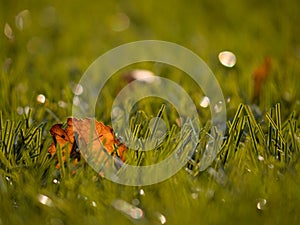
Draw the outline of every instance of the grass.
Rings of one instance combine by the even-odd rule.
[[[228,133],[217,158],[207,170],[200,172],[198,168],[201,156],[201,150],[205,145],[208,131],[204,131],[199,143],[198,151],[190,160],[187,166],[171,178],[161,183],[143,187],[134,187],[118,185],[99,176],[82,161],[75,175],[71,176],[71,165],[65,168],[64,176],[58,175],[53,158],[47,157],[47,146],[49,146],[49,135],[45,134],[45,124],[30,123],[30,113],[26,115],[16,124],[11,121],[1,122],[2,127],[1,140],[1,184],[1,212],[0,217],[3,224],[36,224],[40,223],[77,224],[113,223],[132,224],[159,224],[159,214],[164,215],[169,224],[188,224],[194,221],[198,223],[221,224],[230,219],[231,224],[243,223],[286,224],[296,224],[300,219],[297,213],[299,205],[299,165],[298,161],[300,145],[298,120],[291,114],[289,118],[281,124],[279,104],[265,115],[265,123],[257,123],[248,105],[240,105],[232,121],[228,123]],[[138,206],[143,210],[145,216],[141,219],[135,219],[113,208],[113,202],[117,199],[121,199],[130,203],[139,202]],[[145,154],[141,165],[151,162],[152,156]],[[154,151],[160,151],[160,157],[172,150],[166,147]],[[129,159],[134,161],[141,157],[128,155]]]
[[[145,4],[135,1],[82,2],[78,0],[36,2],[29,0],[17,3],[13,1],[0,1],[0,26],[3,31],[6,23],[11,27],[14,38],[10,40],[2,31],[0,37],[0,59],[2,67],[0,77],[0,224],[162,224],[164,216],[168,224],[299,224],[300,194],[300,166],[299,162],[300,140],[299,115],[300,111],[299,72],[299,1],[293,0],[288,3],[282,0],[264,1],[229,1],[221,0],[216,4],[209,1],[149,1]],[[189,48],[203,58],[217,77],[227,102],[227,128],[223,143],[218,155],[209,168],[202,170],[203,151],[209,140],[210,122],[210,112],[198,104],[203,94],[191,79],[178,69],[150,62],[135,64],[121,70],[110,79],[99,97],[96,111],[97,119],[109,124],[112,103],[119,90],[127,84],[121,74],[132,69],[148,69],[159,75],[175,81],[185,89],[197,106],[201,127],[197,150],[183,169],[166,181],[148,186],[140,187],[122,186],[99,176],[81,160],[75,174],[71,176],[72,164],[68,162],[63,171],[55,170],[55,160],[49,156],[47,150],[52,141],[49,132],[50,127],[57,122],[64,122],[72,114],[73,88],[89,65],[99,56],[108,50],[121,44],[142,39],[158,39],[175,42]],[[162,160],[172,151],[172,144],[176,146],[176,140],[171,139],[179,132],[176,109],[160,99],[150,98],[137,103],[131,114],[131,127],[139,136],[148,136],[147,124],[158,112],[167,124],[168,136],[161,146],[152,151],[144,153],[128,150],[127,159],[130,164],[146,165]],[[258,105],[251,102],[253,87],[251,74],[263,61],[265,56],[271,56],[272,64],[270,74],[264,84]],[[237,57],[237,64],[232,68],[226,68],[219,63],[217,56],[222,50],[231,50]],[[130,20],[129,28],[119,31],[115,29],[122,24],[118,12],[126,14]],[[35,99],[39,93],[45,95],[46,101],[42,104]],[[133,205],[141,209],[144,216],[140,219],[134,219],[140,212]],[[137,214],[128,215],[130,208]],[[29,15],[19,12],[29,9]],[[21,15],[23,19],[23,26],[18,19]]]

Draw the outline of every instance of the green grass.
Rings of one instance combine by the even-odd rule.
[[[83,2],[78,0],[36,2],[31,0],[19,2],[2,0],[0,4],[0,66],[0,224],[160,224],[159,215],[163,214],[169,224],[299,224],[300,194],[300,166],[299,162],[300,140],[299,115],[300,111],[299,14],[299,1],[294,0],[287,2],[282,0],[262,1],[230,1],[221,0],[216,3],[209,1],[148,1],[144,4],[138,1],[107,1]],[[196,104],[201,124],[201,129],[197,151],[182,170],[164,182],[143,187],[132,187],[119,185],[99,176],[83,161],[79,163],[76,174],[71,176],[72,164],[68,162],[63,172],[55,170],[55,160],[49,157],[47,150],[52,141],[49,130],[54,123],[63,122],[72,114],[73,88],[89,65],[100,55],[121,44],[142,39],[156,39],[175,42],[189,48],[203,58],[218,79],[227,102],[227,128],[222,146],[216,159],[208,169],[199,171],[210,128],[210,112],[198,104],[203,95],[198,86],[181,71],[169,66],[152,63],[135,64],[121,70],[110,79],[97,100],[96,118],[109,125],[112,102],[119,91],[126,83],[121,74],[132,69],[148,69],[161,76],[174,80],[186,90]],[[178,115],[171,105],[158,99],[150,98],[140,101],[132,111],[131,127],[140,136],[148,136],[147,123],[160,111],[162,103],[166,106],[162,112],[162,117],[167,124],[169,135],[162,145],[152,151],[144,153],[128,150],[127,159],[131,164],[146,165],[164,159],[172,150],[173,138],[179,130],[176,121]],[[272,57],[271,71],[261,93],[259,104],[255,105],[251,101],[253,86],[251,74],[263,61],[266,56]],[[143,209],[144,215],[143,219],[134,219],[112,207],[118,198]],[[224,50],[231,50],[237,57],[237,65],[232,68],[225,68],[218,61],[218,53]],[[130,18],[130,26],[124,31],[115,31],[117,12],[125,13]],[[20,30],[20,24],[15,24],[16,16],[24,9],[29,9],[30,17],[24,17],[24,28]],[[9,40],[3,33],[6,22],[11,26],[15,40]],[[47,100],[44,104],[35,101],[38,94],[44,94]],[[41,204],[43,196],[49,197],[47,204]]]
[[[246,224],[256,223],[273,224],[297,224],[300,218],[297,213],[299,206],[299,163],[300,135],[298,122],[292,113],[287,120],[281,123],[279,104],[265,115],[265,123],[257,123],[249,107],[245,105],[240,105],[232,121],[228,123],[228,133],[217,158],[207,170],[201,172],[198,170],[201,157],[200,153],[206,142],[208,129],[203,131],[199,143],[198,151],[190,160],[187,166],[171,178],[161,183],[143,187],[134,187],[118,185],[101,177],[82,161],[78,167],[74,176],[70,175],[72,168],[69,164],[61,175],[56,172],[54,159],[47,157],[47,146],[49,146],[49,135],[45,131],[45,125],[30,122],[29,114],[16,123],[11,121],[1,122],[2,130],[0,142],[1,176],[0,184],[1,190],[0,217],[3,224],[37,224],[41,223],[76,224],[115,224],[119,223],[126,224],[136,223],[141,224],[159,224],[158,213],[162,213],[170,224],[182,224],[197,223],[222,224],[229,219],[231,224],[241,223]],[[141,219],[133,219],[114,209],[111,204],[117,199],[121,199],[130,203],[138,200],[139,206],[143,211],[145,216]],[[153,161],[153,154],[143,154],[143,160],[138,164],[145,165]],[[158,158],[166,156],[172,149],[165,147],[152,152],[161,152]],[[44,195],[51,199],[49,205],[42,205],[38,196]],[[127,157],[134,162],[139,156],[128,153]],[[145,195],[140,194],[141,189],[145,191]],[[258,207],[260,201],[262,205]]]

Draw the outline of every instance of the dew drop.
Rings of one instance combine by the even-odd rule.
[[[220,113],[222,111],[223,107],[223,103],[224,102],[220,101],[218,103],[214,105],[214,110],[216,113]]]
[[[92,201],[91,204],[93,207],[97,207],[97,205],[95,201]]]
[[[260,155],[258,157],[259,162],[260,161],[264,161],[264,157]]]
[[[28,114],[30,110],[30,107],[29,106],[25,106],[24,111],[25,114]]]
[[[80,105],[80,100],[78,96],[75,96],[73,99],[73,104],[76,106]]]
[[[134,219],[141,219],[143,217],[143,213],[142,209],[138,208],[133,208],[132,210],[131,208],[129,215]]]
[[[158,218],[161,224],[166,224],[167,221],[165,216],[163,214],[159,213],[158,214]]]
[[[268,166],[271,170],[272,168],[273,170],[274,166],[273,164],[269,164]]]
[[[25,9],[27,10],[24,10],[19,13],[18,14],[15,18],[16,27],[20,30],[22,30],[26,27],[30,25],[30,14],[29,10]]]
[[[236,63],[236,57],[232,52],[228,51],[223,51],[219,53],[218,57],[221,64],[226,67],[233,67]]]
[[[58,106],[62,108],[67,108],[67,103],[61,100],[59,101],[58,102]]]
[[[133,79],[147,83],[152,83],[158,81],[160,81],[159,77],[157,76],[152,72],[148,70],[138,69],[133,71],[132,70],[131,75]]]
[[[139,192],[140,195],[145,196],[145,193],[143,189],[140,189]]]
[[[9,184],[10,185],[12,186],[13,185],[12,181],[10,177],[6,176],[5,178],[6,180]]]
[[[193,199],[197,199],[199,195],[199,193],[195,192],[194,191],[191,195],[191,196]]]
[[[19,106],[17,108],[17,112],[20,116],[21,115],[25,112],[24,111],[23,107]]]
[[[209,106],[210,100],[207,96],[205,96],[201,99],[200,104],[200,106],[204,108],[207,108]]]
[[[38,195],[38,200],[41,204],[46,205],[50,207],[54,206],[53,205],[53,202],[52,201],[48,196],[41,194]]]
[[[82,94],[84,90],[82,86],[83,85],[77,84],[76,83],[73,87],[73,93],[76,95],[81,95]]]
[[[87,198],[89,197],[78,194],[77,197],[79,199],[86,201],[89,199]]]
[[[143,210],[133,205],[132,205],[125,201],[121,199],[117,199],[112,202],[112,206],[117,210],[124,213],[125,214],[129,216],[134,219],[141,219],[143,216]]]
[[[123,114],[124,116],[124,111],[119,107],[117,106],[113,108],[111,114],[112,119],[115,120],[121,118],[122,118]]]
[[[261,210],[265,210],[266,209],[267,201],[266,199],[261,198],[259,199],[258,199],[256,207],[257,207],[257,209]]]
[[[13,40],[14,38],[13,30],[12,30],[11,26],[7,23],[6,22],[4,29],[4,33],[6,37],[10,40]]]
[[[136,198],[132,200],[132,204],[136,206],[140,204],[140,203],[139,199]]]
[[[52,183],[53,182],[55,184],[60,184],[60,181],[57,179],[53,179]]]
[[[13,203],[13,206],[15,209],[19,207],[19,205],[15,200]]]
[[[36,99],[38,102],[44,104],[46,100],[46,99],[45,95],[41,94],[39,94]]]

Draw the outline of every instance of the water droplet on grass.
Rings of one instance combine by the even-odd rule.
[[[11,26],[7,23],[6,22],[4,29],[4,33],[6,37],[10,40],[13,40],[14,38],[13,30],[12,30]]]
[[[18,14],[15,19],[16,26],[19,30],[23,30],[24,28],[29,26],[30,24],[30,14],[29,10],[25,9],[27,10],[24,10],[19,13]]]
[[[267,201],[267,200],[263,198],[259,198],[261,199],[258,199],[256,207],[257,207],[257,209],[261,210],[265,210],[266,209]]]
[[[136,209],[131,209],[130,212],[130,216],[134,219],[141,219],[143,217],[143,213],[142,209],[138,208],[134,208]]]
[[[159,213],[158,214],[158,218],[161,224],[166,224],[167,221],[165,216],[163,214]]]
[[[75,96],[73,99],[73,104],[76,106],[80,105],[80,100],[78,96]]]
[[[17,108],[17,112],[20,116],[21,115],[25,112],[24,111],[23,107],[19,106]]]
[[[58,102],[58,106],[62,108],[66,108],[67,107],[67,103],[61,100],[59,101]]]
[[[50,207],[54,206],[53,205],[53,203],[51,199],[47,196],[42,194],[38,194],[38,200],[41,204],[46,205]]]
[[[147,83],[151,83],[160,81],[159,77],[155,75],[152,71],[140,69],[138,69],[131,72],[131,77],[135,80],[141,81]]]
[[[84,196],[80,194],[78,194],[77,197],[79,199],[86,201],[88,200],[88,197]]]
[[[137,206],[137,205],[141,204],[140,203],[139,199],[136,198],[131,201],[133,205]]]
[[[46,99],[45,95],[41,94],[39,94],[36,98],[36,100],[40,103],[44,104],[46,100]]]
[[[226,67],[233,67],[236,63],[236,57],[232,52],[228,51],[223,51],[219,53],[218,57],[221,64]]]
[[[114,120],[121,119],[124,115],[124,111],[119,107],[117,106],[113,108],[111,114],[112,119]]]
[[[214,110],[216,113],[220,113],[222,111],[223,107],[223,103],[224,102],[220,101],[214,105]]]
[[[13,206],[16,210],[19,206],[19,205],[15,200],[13,203]]]
[[[52,183],[53,182],[55,184],[60,184],[60,181],[56,179],[53,179]]]
[[[200,104],[200,106],[204,108],[207,108],[209,106],[210,100],[207,96],[205,96],[201,99]]]
[[[191,196],[193,199],[197,199],[199,195],[199,193],[195,192],[191,194]]]
[[[133,205],[132,205],[125,201],[121,199],[117,199],[112,202],[112,206],[117,210],[124,213],[125,214],[129,216],[134,219],[141,219],[143,216],[143,210]]]
[[[273,170],[274,166],[273,164],[269,164],[268,166],[271,170],[272,168]]]
[[[29,106],[25,106],[24,111],[25,114],[28,114],[30,110],[30,107]]]
[[[76,83],[73,87],[73,93],[76,95],[81,95],[82,94],[84,90],[82,86],[83,85],[77,84]]]
[[[259,162],[260,161],[264,161],[264,157],[260,155],[258,157]]]
[[[145,193],[143,189],[140,189],[139,194],[143,196],[145,196]]]
[[[97,205],[95,201],[92,201],[91,204],[93,207],[97,207]]]

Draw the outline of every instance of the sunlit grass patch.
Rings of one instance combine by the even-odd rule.
[[[293,212],[299,205],[297,199],[299,195],[299,172],[298,157],[300,144],[298,121],[293,114],[284,121],[280,116],[280,109],[278,105],[270,110],[261,122],[257,122],[253,115],[249,106],[241,104],[232,120],[228,124],[228,129],[222,148],[213,164],[205,171],[198,170],[202,149],[207,141],[205,137],[209,131],[209,126],[200,134],[199,145],[197,151],[184,168],[171,178],[161,183],[143,187],[133,187],[116,184],[102,177],[92,170],[83,160],[79,162],[75,174],[71,173],[73,164],[67,163],[64,171],[56,169],[54,160],[47,156],[47,150],[51,140],[47,133],[43,132],[44,128],[43,124],[32,123],[29,113],[15,123],[1,118],[1,148],[0,173],[1,209],[0,217],[3,223],[18,224],[38,224],[42,221],[48,223],[80,224],[109,223],[115,224],[120,223],[126,224],[137,223],[159,223],[163,217],[171,224],[191,223],[194,213],[202,215],[198,222],[213,223],[220,223],[225,219],[230,218],[241,221],[245,224],[261,221],[268,223],[276,221],[289,221],[293,223],[299,219]],[[166,150],[172,146],[163,144],[151,154],[130,153],[126,155],[131,163],[140,164],[155,163],[158,158],[171,150]],[[143,214],[136,217],[128,211],[132,207],[137,207],[138,212]],[[282,210],[289,216],[285,218],[279,216]],[[125,205],[116,207],[114,202],[121,200],[118,204]],[[132,125],[138,127],[141,120],[134,120],[138,123]],[[291,205],[281,206],[288,201]]]

